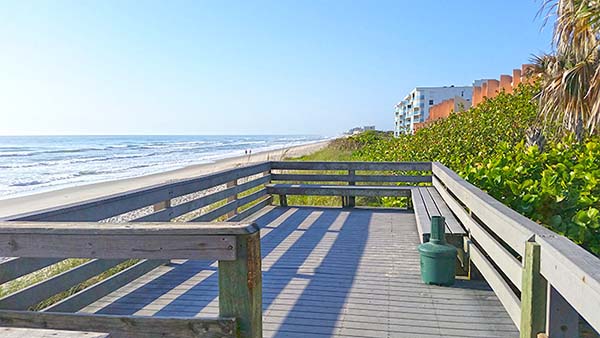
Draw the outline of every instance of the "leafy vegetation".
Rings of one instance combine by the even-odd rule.
[[[537,90],[536,86],[522,85],[512,94],[501,93],[496,98],[490,99],[467,111],[436,122],[429,127],[420,130],[414,135],[406,135],[396,138],[386,134],[366,133],[353,137],[351,142],[362,145],[353,154],[353,160],[378,161],[439,161],[454,170],[464,178],[520,213],[569,238],[595,254],[600,256],[600,137],[591,136],[578,143],[573,136],[550,142],[541,150],[536,146],[527,146],[524,141],[527,131],[536,119],[537,105],[533,98]],[[396,206],[398,202],[392,199],[381,200],[385,206]]]
[[[542,153],[536,146],[526,147],[522,141],[514,147],[504,143],[499,146],[496,154],[479,163],[467,164],[461,174],[469,181],[487,192],[513,209],[561,234],[566,236],[595,254],[600,256],[600,183],[600,138],[587,139],[584,143],[575,142],[572,137],[559,142],[551,143]]]
[[[364,146],[354,153],[355,159],[379,161],[439,161],[456,171],[460,171],[464,164],[483,159],[496,152],[498,143],[502,141],[514,145],[523,140],[526,131],[535,119],[537,111],[537,105],[531,100],[537,88],[535,86],[521,85],[513,95],[501,93],[495,98],[459,114],[453,114],[446,119],[436,121],[427,128],[420,129],[415,135],[403,135],[394,139],[391,134],[372,134],[368,132],[358,136],[356,141]]]

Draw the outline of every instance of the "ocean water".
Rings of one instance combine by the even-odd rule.
[[[180,168],[194,164],[207,163],[224,158],[243,155],[245,150],[251,149],[253,153],[324,140],[328,137],[295,135],[289,136],[267,136],[14,136],[0,136],[0,199],[7,198],[67,187],[117,179],[135,177]]]

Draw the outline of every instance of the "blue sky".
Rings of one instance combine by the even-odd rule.
[[[393,105],[415,86],[469,85],[477,78],[495,78],[527,61],[531,54],[550,50],[551,26],[542,29],[542,22],[536,16],[541,0],[467,1],[431,1],[328,0],[284,1],[0,1],[0,135],[35,134],[309,134],[335,135],[354,126],[374,124],[380,129],[391,130],[393,126]]]

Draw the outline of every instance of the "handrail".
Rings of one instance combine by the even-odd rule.
[[[0,222],[0,252],[0,256],[15,256],[29,258],[62,258],[67,257],[109,259],[127,259],[131,258],[150,259],[218,259],[220,318],[234,318],[238,325],[237,337],[262,337],[262,289],[260,243],[260,228],[252,223],[131,223],[119,224],[88,222]],[[52,329],[77,328],[82,320],[88,321],[91,327],[100,327],[103,331],[123,333],[123,329],[115,326],[114,322],[103,322],[103,317],[71,317],[72,323],[62,323]],[[18,300],[27,301],[26,297],[20,297],[18,292],[9,299],[0,299],[0,308],[4,300],[6,307],[0,310],[0,323],[7,321],[9,325],[18,325],[11,321],[15,314],[6,310],[18,308]],[[52,316],[43,325],[57,320],[62,315],[45,312],[45,316]],[[20,313],[29,319],[29,324],[35,321],[35,313],[30,314]],[[47,283],[36,286],[40,288],[51,286]],[[23,292],[34,292],[27,289]],[[99,260],[93,262],[105,262]]]
[[[184,195],[209,189],[242,178],[263,173],[270,170],[270,162],[261,163],[230,169],[186,179],[118,193],[89,200],[85,200],[67,205],[7,217],[3,220],[38,221],[98,221],[144,207],[151,206]],[[237,189],[230,194],[235,194],[241,192]]]
[[[181,180],[174,181],[86,200],[82,200],[66,205],[4,217],[4,230],[14,226],[24,227],[40,225],[57,228],[60,222],[83,222],[78,225],[90,229],[101,226],[94,222],[103,221],[102,227],[106,232],[112,222],[122,222],[127,220],[135,222],[156,222],[157,227],[173,230],[178,228],[177,224],[169,221],[195,218],[204,221],[212,221],[216,219],[242,220],[269,203],[273,199],[261,187],[270,181],[270,162],[262,162]],[[68,257],[95,257],[92,264],[72,268],[67,272],[75,277],[71,281],[100,274],[112,266],[115,261],[110,255],[94,255],[90,252],[85,254],[76,252],[74,247],[67,247],[64,252],[57,252],[54,259],[48,255],[36,255],[32,252],[27,253],[23,250],[5,251],[3,255],[14,258],[0,262],[0,283],[10,281],[54,264]],[[133,279],[138,277],[167,262],[164,258],[138,262],[121,273],[108,277],[102,286],[93,290],[89,288],[76,293],[63,308],[78,310],[97,299],[123,286]],[[49,288],[45,285],[35,285],[37,291],[44,287],[48,294],[61,292],[74,285],[51,282],[59,288]],[[126,253],[123,258],[144,258],[159,257],[158,252],[150,257],[145,257],[142,250]],[[130,225],[123,232],[135,232],[138,225]],[[28,307],[23,301],[17,307],[24,309]],[[112,257],[121,253],[111,249]],[[228,201],[224,208],[219,205],[224,200]],[[77,243],[86,243],[82,237]],[[48,243],[40,240],[40,246]],[[202,223],[196,223],[193,227],[198,227]],[[118,241],[106,243],[115,245]],[[219,258],[215,255],[206,258]],[[24,235],[19,235],[24,241]],[[229,230],[233,229],[229,223]]]
[[[376,171],[431,171],[431,162],[373,162],[351,161],[271,161],[271,169],[311,170],[353,170]]]
[[[342,207],[354,207],[356,196],[399,197],[409,197],[411,188],[422,183],[431,184],[431,162],[363,162],[341,161],[328,162],[318,161],[276,161],[271,163],[270,181],[280,183],[267,185],[267,192],[273,195],[279,195],[280,206],[287,206],[287,195],[339,196],[342,200]],[[338,173],[330,173],[326,171],[333,171]],[[306,174],[307,170],[312,171]],[[314,184],[318,182],[323,184]]]
[[[232,318],[226,326],[212,328],[210,322],[203,323],[200,319],[189,319],[188,331],[182,330],[180,336],[209,336],[217,332],[220,337],[262,337],[262,298],[260,244],[258,228],[251,224],[224,223],[220,225],[207,222],[222,217],[240,220],[259,210],[255,206],[264,206],[272,199],[261,186],[269,182],[270,162],[263,162],[182,180],[175,181],[38,211],[6,217],[0,224],[0,236],[11,239],[0,244],[0,256],[19,257],[6,262],[0,262],[0,274],[6,282],[55,263],[64,257],[93,258],[90,264],[79,266],[65,272],[71,282],[101,273],[120,259],[142,258],[138,263],[48,308],[47,316],[58,316],[54,311],[76,311],[126,284],[171,259],[215,259],[219,261],[220,286],[219,291],[221,319]],[[6,309],[27,309],[32,299],[24,293],[42,289],[44,295],[60,293],[74,284],[59,282],[67,276],[59,275],[1,299],[0,322],[5,325],[14,325],[15,316]],[[118,320],[106,320],[92,316],[89,322],[130,337],[137,336],[117,324]],[[23,312],[22,316],[28,318],[22,325],[37,325],[38,312]],[[77,328],[78,319],[64,323],[62,317],[51,317],[63,328]],[[170,221],[187,215],[206,222],[175,223]],[[238,333],[227,331],[233,320]],[[128,219],[138,223],[116,223]],[[137,337],[146,337],[142,329]],[[225,206],[218,205],[224,200],[228,201]],[[163,331],[156,331],[154,335],[161,335]]]
[[[576,323],[565,323],[564,318],[577,319],[578,317],[567,313],[575,312],[582,316],[594,329],[600,330],[600,317],[597,312],[600,307],[600,260],[596,257],[568,239],[547,229],[514,211],[463,179],[442,164],[434,162],[432,166],[434,186],[440,191],[442,196],[470,233],[477,252],[482,249],[486,255],[475,254],[477,259],[489,261],[486,256],[490,257],[495,266],[501,269],[494,274],[482,272],[487,279],[496,280],[500,277],[506,281],[510,281],[516,288],[521,289],[521,283],[514,280],[519,276],[508,269],[518,263],[520,258],[525,256],[527,243],[535,242],[540,248],[540,272],[548,284],[548,296],[542,310],[551,313],[557,310],[563,311],[563,323],[556,323],[562,319],[554,315],[546,324],[549,331],[559,329],[577,330]],[[513,320],[518,324],[522,320],[513,316]],[[495,289],[496,294],[502,294],[506,291]],[[503,303],[510,303],[510,300],[500,298]],[[515,251],[518,255],[512,259]],[[523,304],[515,304],[521,308]]]

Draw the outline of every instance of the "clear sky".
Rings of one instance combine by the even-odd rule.
[[[542,0],[463,1],[429,0],[376,0],[170,1],[32,1],[0,0],[0,135],[37,134],[308,134],[335,135],[354,126],[375,124],[379,129],[391,130],[393,126],[393,105],[416,86],[470,85],[475,78],[495,78],[529,60],[531,54],[549,50],[551,27],[542,28],[542,21],[535,18]]]

